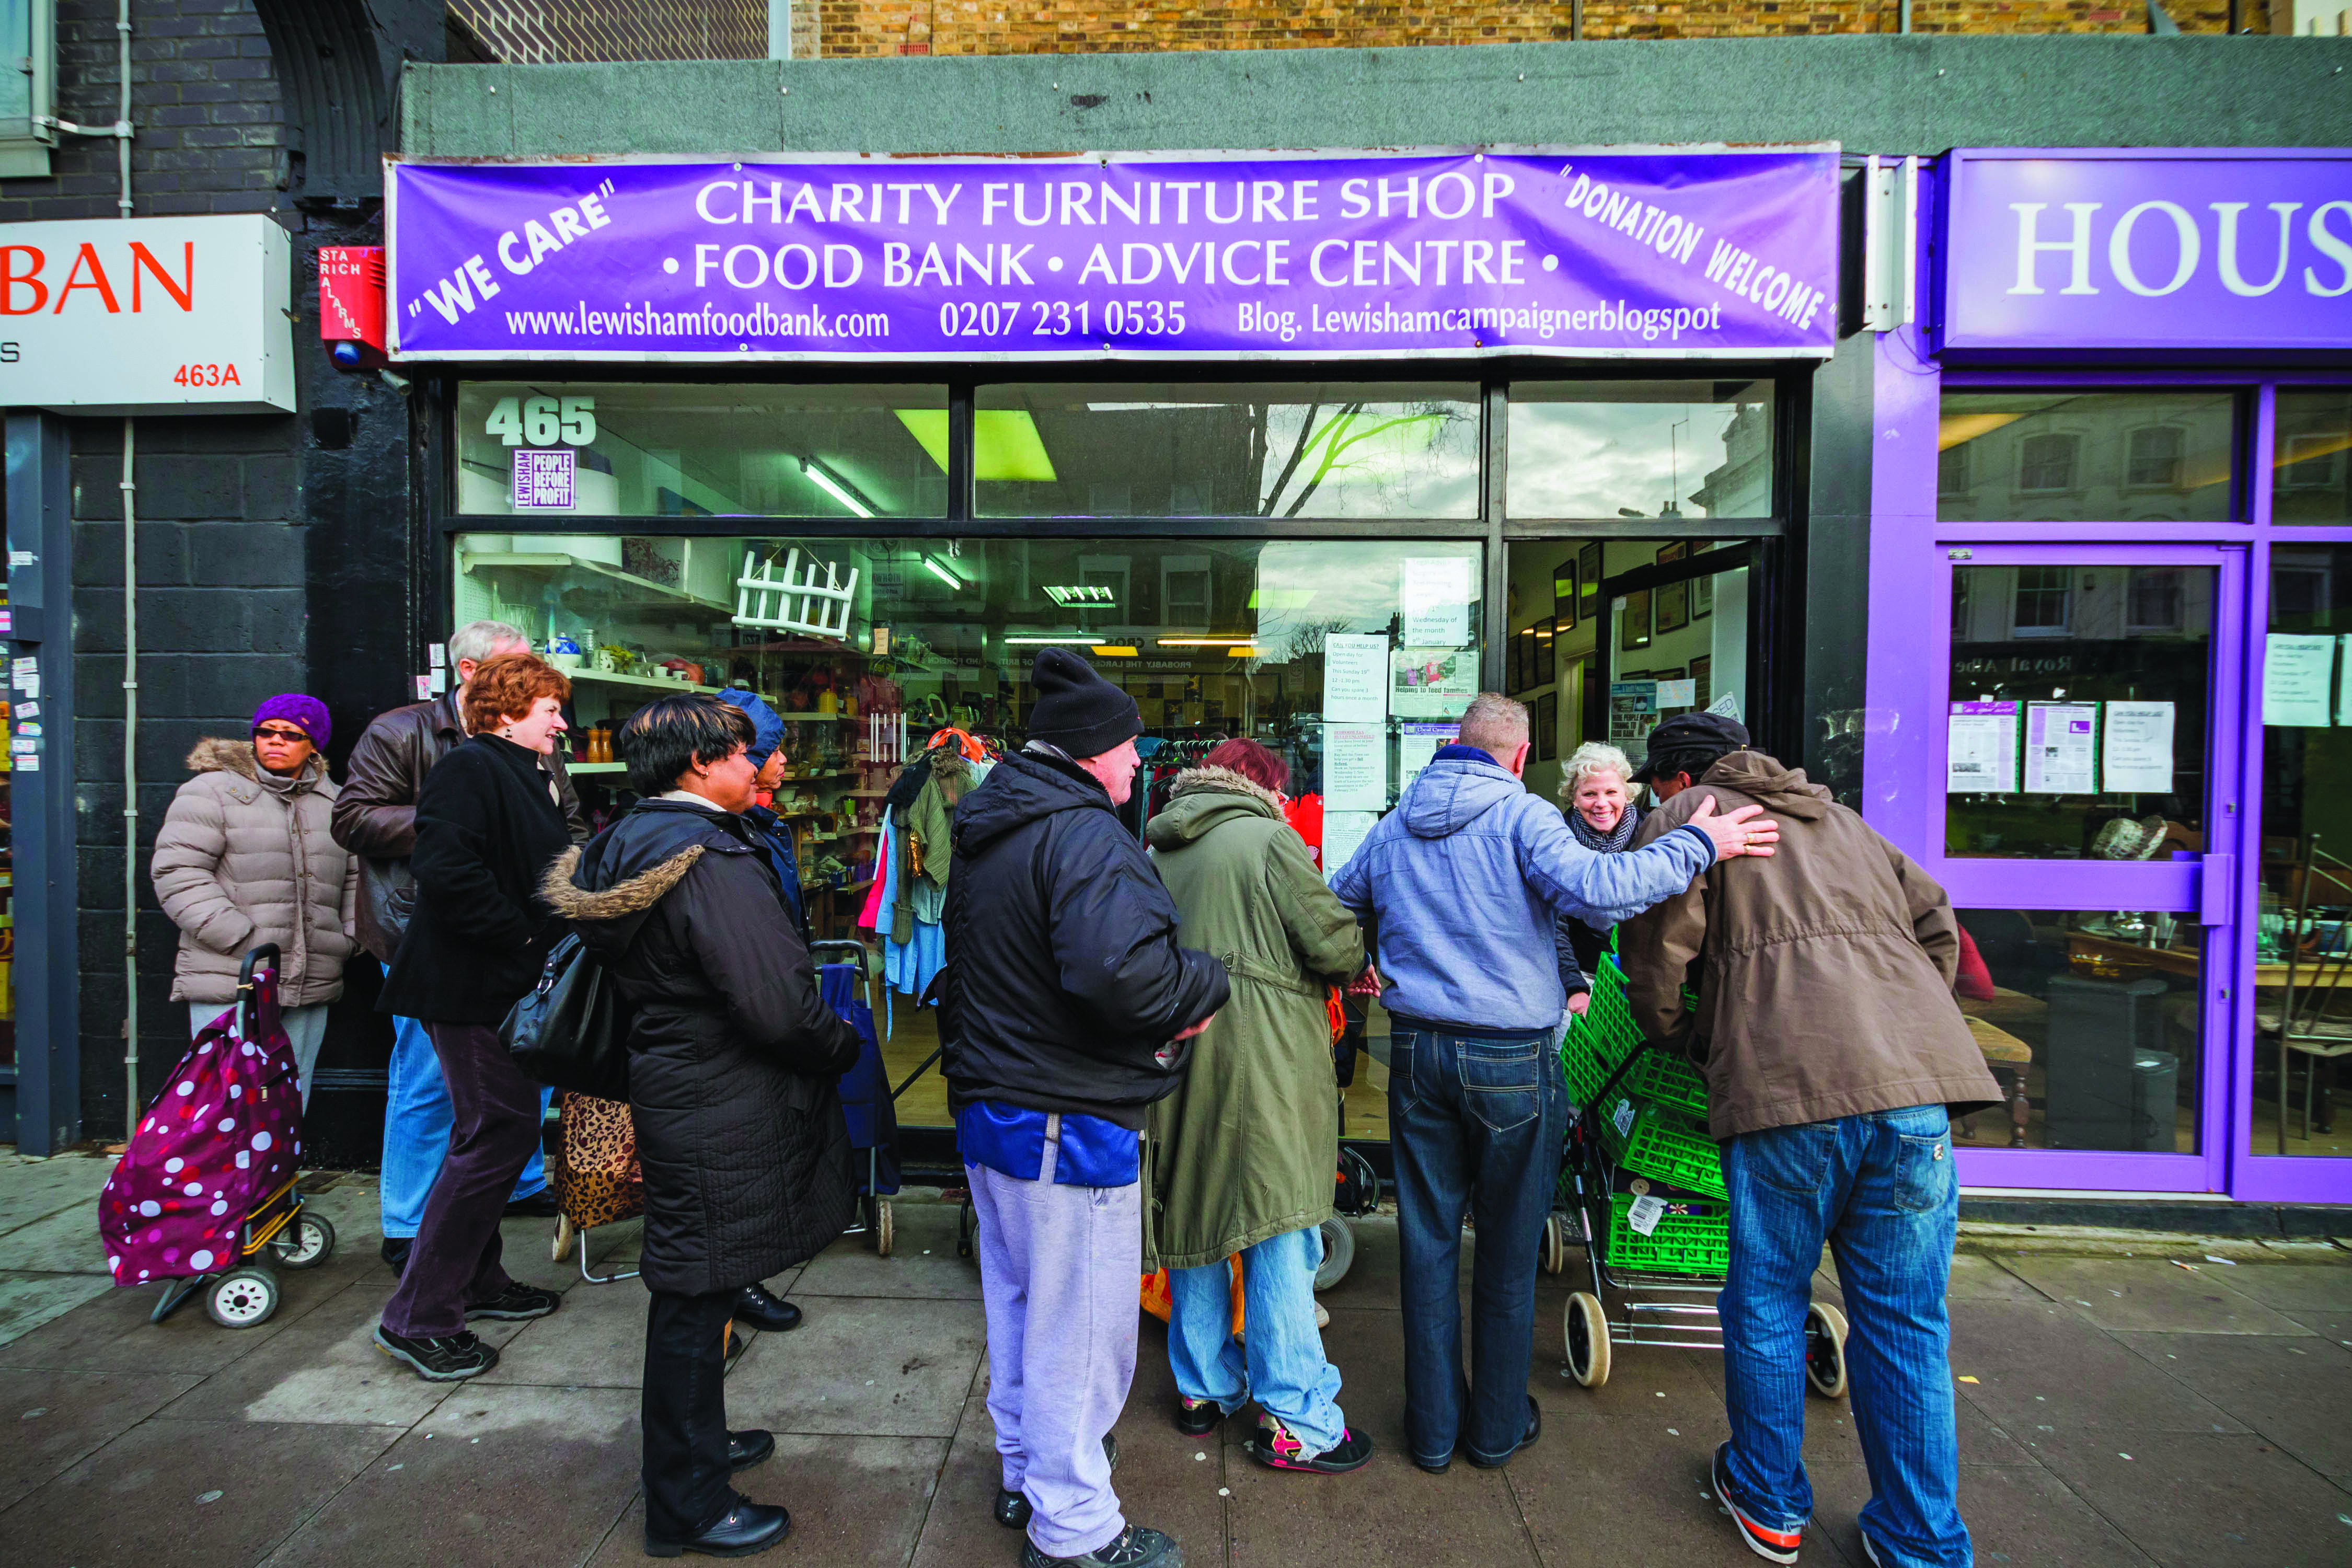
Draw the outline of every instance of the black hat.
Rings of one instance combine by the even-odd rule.
[[[1084,658],[1062,647],[1048,647],[1036,653],[1031,676],[1038,695],[1028,720],[1027,736],[1056,746],[1076,760],[1106,754],[1143,731],[1137,703],[1131,696],[1100,677]]]
[[[1752,742],[1745,725],[1725,715],[1701,711],[1675,715],[1661,722],[1647,737],[1647,758],[1629,782],[1647,784],[1656,773],[1656,759],[1662,751],[1680,752],[1715,750],[1720,752],[1747,748]]]

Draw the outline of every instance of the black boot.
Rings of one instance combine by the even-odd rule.
[[[721,1557],[749,1556],[763,1552],[781,1542],[791,1530],[788,1511],[781,1506],[758,1504],[739,1497],[733,1508],[711,1527],[683,1542],[659,1542],[648,1535],[644,1545],[647,1556],[676,1557],[686,1552]]]
[[[730,1472],[755,1467],[772,1456],[775,1447],[773,1435],[766,1430],[752,1429],[728,1433],[728,1455]]]
[[[803,1319],[799,1308],[772,1295],[761,1284],[754,1283],[742,1288],[731,1308],[731,1315],[737,1322],[765,1331],[786,1331],[798,1326]]]
[[[383,1240],[380,1248],[380,1257],[397,1277],[403,1276],[414,1243],[410,1237],[394,1238],[387,1237]]]

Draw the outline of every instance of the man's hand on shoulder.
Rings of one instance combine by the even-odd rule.
[[[1718,860],[1743,855],[1768,857],[1773,854],[1779,835],[1778,823],[1760,817],[1763,806],[1751,805],[1721,816],[1716,815],[1714,795],[1706,795],[1685,825],[1699,830],[1713,842]]]

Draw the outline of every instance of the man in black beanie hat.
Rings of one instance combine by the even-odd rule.
[[[1174,1089],[1195,1036],[1228,997],[1227,975],[1214,956],[1177,946],[1178,910],[1115,812],[1132,794],[1140,720],[1135,701],[1067,648],[1045,647],[1034,659],[1028,742],[959,804],[952,830],[956,869],[948,888],[941,1022],[943,1061],[975,1214],[991,1362],[989,1404],[1003,1471],[994,1517],[1026,1532],[1024,1568],[1181,1568],[1181,1551],[1164,1533],[1127,1524],[1109,1479],[1117,1450],[1108,1436],[1127,1398],[1135,1362],[1143,1218],[1139,1141],[1148,1106]]]

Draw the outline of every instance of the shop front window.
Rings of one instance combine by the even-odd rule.
[[[2326,390],[2281,390],[2276,395],[2275,437],[2271,460],[2273,484],[2273,519],[2277,523],[2303,525],[2352,525],[2352,389],[2336,388]]]
[[[2352,631],[2352,545],[2279,545],[2272,549],[2272,591],[2265,658],[2251,1152],[2254,1153],[2352,1157],[2352,1124],[2339,1132],[2334,1113],[2352,1096],[2352,704],[2347,704],[2342,646]]]
[[[1479,389],[1470,384],[983,384],[976,390],[973,421],[975,501],[978,515],[1145,518],[1221,516],[1285,519],[1474,519],[1479,514]]]
[[[1513,518],[1763,518],[1772,515],[1773,388],[1769,380],[1642,382],[1534,382],[1511,386],[1508,423],[1507,509]]]
[[[1472,541],[846,538],[750,532],[727,536],[459,533],[456,538],[454,625],[487,617],[517,624],[574,679],[569,763],[594,823],[611,821],[631,801],[611,737],[635,709],[664,695],[742,686],[766,698],[785,718],[790,773],[773,804],[795,826],[813,923],[820,938],[851,938],[873,882],[887,790],[939,731],[956,726],[1005,752],[1020,748],[1034,700],[1030,665],[1041,647],[1067,646],[1136,700],[1143,722],[1144,773],[1127,818],[1135,830],[1165,804],[1171,777],[1225,737],[1250,736],[1275,749],[1291,767],[1291,795],[1320,796],[1321,816],[1303,825],[1335,868],[1456,726],[1478,686],[1485,628],[1482,547]],[[931,1013],[902,1006],[885,1056],[898,1080],[937,1045]],[[1348,1135],[1385,1137],[1384,1068],[1349,1090]],[[944,1089],[933,1072],[899,1103],[901,1120],[945,1122]]]
[[[938,518],[947,515],[947,394],[940,385],[796,385],[530,382],[466,384],[457,398],[457,511],[474,516]]]
[[[1955,858],[2147,860],[2203,851],[2215,582],[2211,568],[2054,564],[1955,566],[1950,661],[1946,855]]]
[[[2225,521],[2240,515],[2233,458],[2239,399],[2231,390],[2200,388],[2145,392],[1951,391],[1941,403],[1937,513],[1942,521]],[[1954,476],[1991,476],[1990,482],[1970,485]]]
[[[2002,1093],[2002,1104],[1963,1119],[1955,1128],[1956,1142],[1974,1146],[2154,1152],[2196,1152],[2202,1033],[2202,931],[2194,914],[1966,908],[1958,910],[1963,950],[1956,994],[1978,1045]]]

